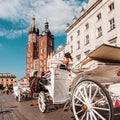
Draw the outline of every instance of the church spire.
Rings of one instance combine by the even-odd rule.
[[[44,29],[45,31],[49,30],[49,25],[47,21],[46,21],[44,25]]]
[[[35,27],[35,16],[33,14],[32,21],[32,27]]]
[[[39,35],[39,30],[36,25],[35,20],[35,16],[33,15],[32,19],[32,23],[31,27],[30,27],[28,32],[29,34],[32,33],[37,33],[35,34]]]

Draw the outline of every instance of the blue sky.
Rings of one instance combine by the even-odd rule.
[[[10,73],[16,75],[16,80],[18,80],[23,77],[25,76],[26,66],[26,46],[28,39],[28,30],[31,24],[31,20],[34,13],[35,16],[37,25],[40,31],[40,33],[43,31],[44,27],[44,22],[46,21],[46,17],[49,24],[49,28],[52,33],[55,37],[55,50],[60,44],[65,45],[66,41],[66,34],[65,32],[66,28],[66,24],[70,22],[71,25],[73,17],[75,16],[79,17],[81,8],[86,6],[86,4],[87,0],[0,0],[0,57],[0,73]]]

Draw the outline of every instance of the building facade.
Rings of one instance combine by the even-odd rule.
[[[118,0],[88,0],[88,4],[86,9],[83,8],[80,12],[80,16],[78,17],[74,17],[72,23],[67,25],[66,29],[66,33],[67,37],[66,44],[64,50],[65,51],[58,51],[53,55],[53,59],[56,60],[58,55],[62,53],[69,52],[72,54],[74,64],[75,62],[81,61],[86,58],[87,55],[92,51],[98,47],[103,43],[108,44],[115,46],[120,46],[120,11],[120,1]]]
[[[50,54],[54,51],[54,37],[51,33],[49,29],[49,25],[47,21],[45,22],[44,29],[41,34],[39,34],[39,30],[36,25],[35,21],[35,17],[33,16],[32,20],[32,24],[30,28],[29,27],[28,38],[28,43],[26,47],[26,78],[29,78],[32,72],[33,73],[34,71],[38,71],[38,73],[41,73],[42,71],[46,71],[47,67],[47,59]]]
[[[119,32],[120,26],[120,9],[119,4],[120,6],[120,1],[116,0],[89,0],[88,2],[88,6],[86,10],[83,11],[85,12],[81,14],[80,17],[75,20],[71,25],[67,26],[66,32],[67,34],[67,38],[66,49],[70,51],[68,52],[71,52],[74,59],[74,61],[78,61],[79,59],[83,60],[82,59],[86,58],[87,54],[92,51],[99,46],[104,43],[109,44],[116,46],[120,46],[120,30]]]
[[[9,73],[0,73],[0,84],[4,87],[11,85],[12,87],[14,84],[14,83],[16,76]]]

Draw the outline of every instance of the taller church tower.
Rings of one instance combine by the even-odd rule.
[[[30,74],[30,73],[33,69],[37,69],[36,70],[38,69],[34,67],[34,64],[35,60],[39,59],[38,58],[38,42],[39,34],[39,30],[36,25],[35,21],[35,17],[33,16],[32,20],[32,24],[30,28],[29,27],[28,36],[28,43],[26,47],[26,78],[29,78]]]

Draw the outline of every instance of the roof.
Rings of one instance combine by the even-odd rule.
[[[0,78],[4,78],[8,77],[9,78],[16,78],[16,76],[10,73],[0,73]]]
[[[107,62],[120,62],[120,47],[108,45],[107,44],[103,44],[96,49],[90,53],[88,54],[88,58],[89,57],[96,60]]]

